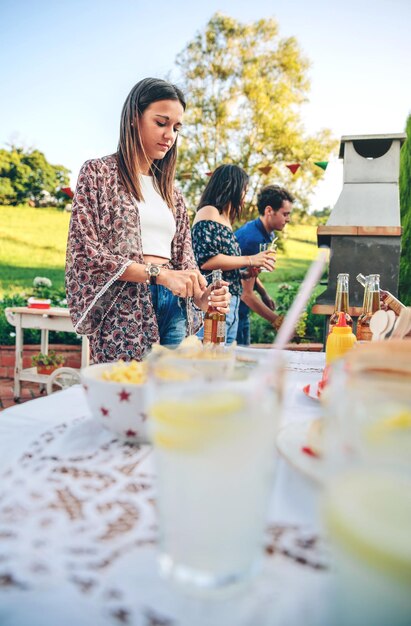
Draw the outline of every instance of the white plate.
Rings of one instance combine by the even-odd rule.
[[[311,456],[303,451],[303,447],[307,445],[307,436],[311,421],[308,420],[303,422],[290,423],[279,430],[276,441],[277,448],[284,458],[295,468],[319,484],[323,484],[325,471],[324,466],[324,461],[320,458]]]
[[[314,390],[317,386],[317,384],[306,384],[302,389],[303,393],[309,398],[318,402],[319,398],[317,394]]]
[[[324,385],[324,384],[321,379],[315,383],[305,385],[302,389],[303,393],[308,397],[313,400],[318,401],[316,402],[321,401],[321,395],[323,391]]]

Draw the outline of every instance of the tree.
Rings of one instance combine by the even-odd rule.
[[[0,203],[14,205],[25,203],[31,200],[38,206],[45,194],[50,194],[54,199],[59,188],[69,183],[69,170],[63,166],[50,164],[43,153],[37,150],[25,150],[19,147],[11,146],[10,150],[0,149]]]
[[[247,210],[252,210],[258,188],[263,184],[275,182],[283,185],[292,190],[305,210],[309,204],[309,193],[324,172],[315,167],[302,167],[293,179],[284,163],[327,160],[329,153],[338,146],[328,130],[321,130],[314,136],[306,136],[301,119],[301,107],[306,102],[309,89],[308,62],[301,53],[295,38],[280,39],[276,20],[263,19],[245,25],[230,17],[217,13],[209,20],[204,31],[197,34],[178,56],[176,62],[180,72],[179,81],[187,97],[188,106],[182,133],[178,172],[183,190],[191,206],[195,206],[206,181],[205,174],[224,162],[232,162],[241,166],[250,174],[250,187]],[[272,166],[269,173],[262,172],[259,167]]]
[[[404,304],[411,305],[411,263],[410,259],[411,239],[411,115],[407,118],[406,128],[407,138],[401,150],[400,161],[400,173],[399,182],[402,231],[402,250],[400,260],[399,291],[399,297]]]

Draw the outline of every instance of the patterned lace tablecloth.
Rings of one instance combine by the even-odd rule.
[[[8,467],[3,467],[0,482],[0,625],[5,626],[72,626],[129,624],[133,626],[296,626],[302,624],[319,626],[327,624],[325,599],[330,580],[327,555],[315,513],[318,488],[281,461],[266,532],[262,571],[249,586],[234,593],[212,597],[188,596],[158,576],[156,558],[157,525],[155,511],[156,480],[150,446],[129,445],[116,439],[89,415],[82,389],[78,386],[0,413],[0,440],[8,449]],[[295,372],[294,384],[299,388],[310,376]],[[292,402],[312,408],[306,398],[297,394]]]

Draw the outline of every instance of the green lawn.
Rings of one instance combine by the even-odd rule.
[[[0,296],[5,293],[18,292],[31,287],[35,276],[46,276],[51,279],[54,287],[63,287],[66,243],[70,214],[56,208],[8,207],[1,206],[0,211]],[[317,255],[316,226],[308,226],[288,225],[284,252],[278,252],[276,271],[260,275],[270,293],[275,294],[277,284],[284,282],[301,281],[310,262]]]
[[[33,279],[37,276],[46,276],[51,279],[54,287],[64,287],[64,271],[66,243],[70,214],[56,208],[35,208],[23,206],[16,207],[0,206],[0,295],[13,291],[18,292],[32,286]]]

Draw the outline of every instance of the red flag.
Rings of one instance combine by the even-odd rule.
[[[294,164],[287,164],[286,167],[292,172],[293,176],[300,167],[302,165],[298,163],[292,163]]]
[[[206,176],[211,177],[213,173],[212,171],[208,171],[210,172],[206,172]]]
[[[271,171],[272,167],[273,166],[262,166],[258,168],[262,173],[266,175]]]

